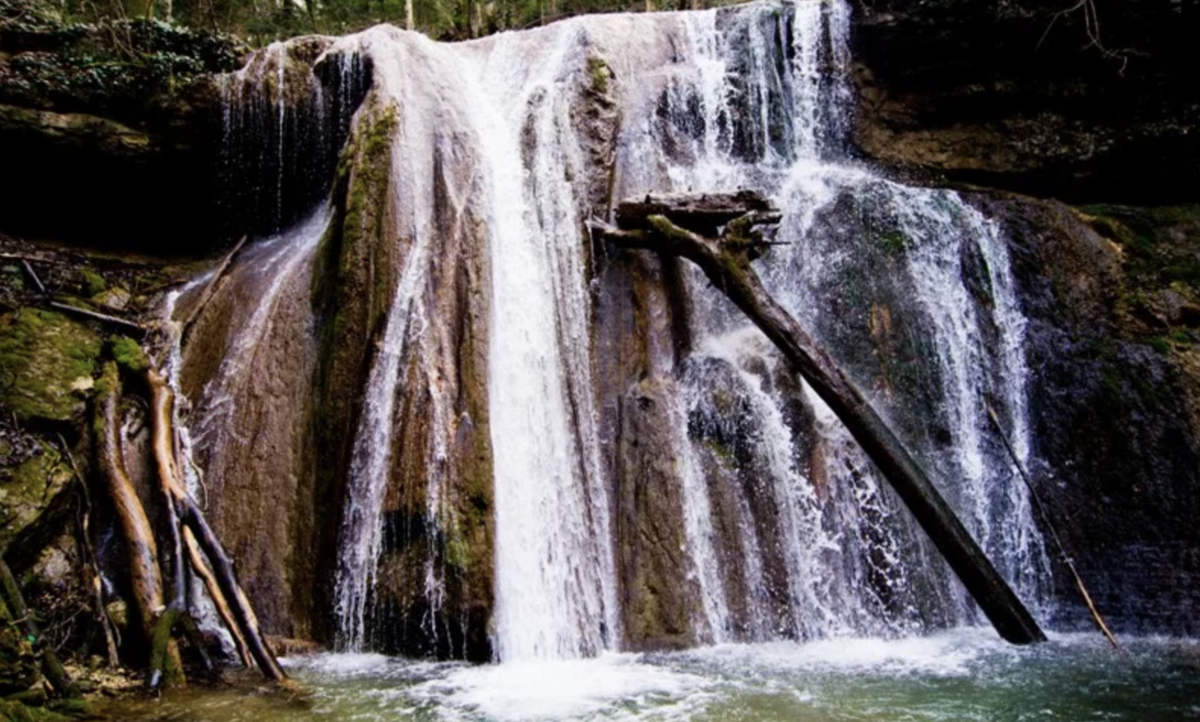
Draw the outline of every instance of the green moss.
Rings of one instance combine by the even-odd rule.
[[[54,498],[72,478],[72,471],[59,452],[49,443],[41,442],[42,452],[26,459],[15,467],[0,470],[0,547],[7,546],[21,532],[40,517]]]
[[[140,346],[130,338],[122,336],[115,339],[112,343],[112,356],[120,367],[131,372],[137,372],[145,370],[149,364]]]
[[[101,346],[100,337],[88,327],[54,312],[27,308],[0,318],[0,403],[23,420],[36,419],[59,421],[69,420],[82,410],[82,396],[72,386],[86,387],[95,369]]]
[[[16,291],[21,291],[25,288],[24,279],[21,269],[17,266],[13,265],[7,265],[0,268],[0,283]]]
[[[82,281],[82,285],[85,295],[90,298],[104,292],[107,287],[107,283],[103,277],[91,269],[85,268],[81,270]]]
[[[594,56],[590,56],[587,60],[588,70],[591,77],[591,90],[596,93],[602,95],[607,95],[609,91],[609,82],[611,75],[611,71],[606,62],[601,58]]]
[[[703,443],[723,462],[736,467],[736,456],[734,448],[719,438],[713,437],[703,438]]]
[[[16,492],[29,499],[37,499],[41,497],[47,486],[47,479],[60,461],[59,456],[51,447],[47,447],[45,452],[28,459],[13,470],[9,484],[5,486],[6,493],[11,494]]]
[[[1166,338],[1159,336],[1148,338],[1147,342],[1154,350],[1163,355],[1167,355],[1170,353],[1172,346],[1170,342]]]
[[[1188,284],[1194,284],[1200,281],[1200,262],[1192,260],[1188,260],[1168,265],[1161,272],[1162,279],[1167,282],[1182,281]]]
[[[100,376],[95,382],[94,389],[97,397],[102,398],[115,391],[119,388],[120,383],[119,378],[118,368],[115,362],[108,362],[104,366]]]
[[[456,528],[452,527],[446,532],[445,543],[445,561],[448,566],[460,571],[468,568],[471,555],[470,544]]]

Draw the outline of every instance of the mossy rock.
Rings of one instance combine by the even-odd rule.
[[[0,722],[65,722],[73,718],[44,707],[29,707],[17,701],[9,700],[0,700]]]
[[[83,268],[80,273],[81,277],[81,287],[85,296],[92,297],[96,296],[104,292],[107,287],[107,283],[103,276],[96,272],[88,268]]]
[[[27,308],[0,317],[0,405],[14,413],[21,421],[72,421],[82,414],[86,397],[102,346],[99,335],[86,326],[55,312]]]
[[[142,349],[137,342],[127,337],[122,336],[112,341],[112,355],[120,367],[132,372],[142,371],[149,367],[149,363]]]
[[[39,681],[41,677],[38,668],[37,660],[31,644],[17,629],[11,626],[5,626],[0,632],[0,695],[7,696],[20,693],[28,689]],[[0,720],[7,719],[0,706]]]
[[[11,469],[0,469],[0,548],[4,548],[25,529],[39,518],[58,494],[71,481],[72,473],[68,464],[52,447],[42,443],[43,452],[28,459]]]

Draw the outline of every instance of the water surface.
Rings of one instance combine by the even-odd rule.
[[[213,722],[446,720],[511,722],[552,720],[893,721],[1135,720],[1144,722],[1200,719],[1200,642],[1165,638],[1126,639],[1123,653],[1114,652],[1099,635],[1053,635],[1050,642],[1030,648],[1008,646],[989,629],[960,629],[929,636],[895,640],[833,639],[801,644],[784,642],[750,645],[723,645],[667,654],[607,654],[588,660],[522,662],[480,666],[424,662],[373,655],[325,655],[288,661],[291,673],[311,693],[307,699],[291,698],[263,689],[189,690],[158,701],[122,701],[100,710],[121,719]]]

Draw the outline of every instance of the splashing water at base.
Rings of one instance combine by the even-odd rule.
[[[707,720],[852,722],[861,720],[931,722],[1052,719],[1163,722],[1200,718],[1200,643],[1162,638],[1126,639],[1127,655],[1115,655],[1099,635],[1055,635],[1047,645],[1021,649],[1005,644],[988,629],[966,628],[927,637],[888,641],[877,639],[833,639],[804,644],[724,645],[681,653],[645,655],[607,654],[590,660],[540,661],[481,667],[393,660],[377,655],[330,655],[290,661],[290,671],[313,695],[306,703],[268,693],[247,697],[242,690],[194,691],[160,701],[124,701],[101,706],[100,713],[135,722],[185,718],[204,722],[356,720],[372,722],[403,720],[506,722],[569,720]]]

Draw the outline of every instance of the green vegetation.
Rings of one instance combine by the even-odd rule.
[[[106,290],[107,286],[105,279],[100,275],[94,271],[88,268],[84,268],[81,272],[83,283],[83,289],[86,296],[91,297],[98,295]]]
[[[112,344],[112,356],[120,367],[128,371],[136,372],[145,370],[149,365],[147,360],[140,346],[130,338],[122,336],[114,340]]]
[[[588,56],[588,67],[591,78],[591,90],[601,95],[606,95],[609,90],[609,80],[611,76],[611,70],[602,58],[594,56]]]
[[[56,421],[68,421],[82,410],[82,396],[90,387],[101,345],[98,335],[85,326],[54,312],[27,308],[0,318],[0,404],[23,420],[38,419]]]
[[[141,125],[149,114],[175,96],[177,89],[199,74],[232,70],[239,66],[247,48],[244,43],[208,24],[199,29],[136,15],[129,15],[121,4],[100,5],[69,0],[0,0],[0,103],[104,115]]]
[[[527,28],[583,13],[665,10],[710,7],[732,4],[731,0],[674,1],[634,0],[576,0],[570,4],[552,0],[317,0],[296,0],[264,3],[250,0],[118,0],[105,4],[81,0],[0,0],[0,33],[51,35],[70,42],[86,37],[94,41],[107,35],[124,59],[96,57],[69,70],[73,72],[85,70],[97,76],[105,76],[114,65],[139,65],[161,76],[193,74],[197,64],[220,64],[234,60],[226,53],[239,47],[234,38],[247,39],[252,46],[263,46],[272,41],[308,34],[340,35],[385,22],[405,27],[410,9],[413,29],[442,40],[461,40],[504,30]]]
[[[886,231],[874,235],[874,240],[887,252],[893,254],[902,254],[908,246],[909,242],[905,235],[897,230],[895,231]]]

